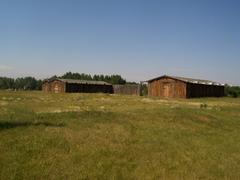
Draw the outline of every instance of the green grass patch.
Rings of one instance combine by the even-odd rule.
[[[240,173],[240,98],[206,98],[186,100],[182,99],[165,99],[103,94],[51,94],[39,92],[8,92],[0,91],[0,179],[134,179],[240,179]]]

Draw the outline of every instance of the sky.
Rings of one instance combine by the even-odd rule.
[[[240,85],[240,0],[234,0],[20,0],[0,0],[0,76],[16,77],[31,76],[42,79],[57,75],[61,75],[68,71],[92,74],[120,74],[129,81],[142,81],[166,74],[171,75],[205,79],[236,85]]]

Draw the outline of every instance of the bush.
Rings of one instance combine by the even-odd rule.
[[[233,97],[236,98],[240,96],[240,87],[238,86],[230,86],[226,85],[225,88],[225,96]]]
[[[200,108],[205,109],[209,106],[205,103],[202,104],[200,104]]]
[[[232,97],[237,98],[239,94],[237,92],[233,92],[232,95]]]

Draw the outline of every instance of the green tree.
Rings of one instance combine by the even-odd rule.
[[[225,88],[225,96],[228,96],[235,97],[235,98],[240,96],[240,87],[238,86],[232,86],[226,85]]]
[[[112,76],[106,75],[102,75],[104,74],[99,75],[95,75],[91,76],[90,74],[86,74],[82,73],[81,74],[77,73],[68,72],[66,73],[62,76],[59,78],[66,79],[71,79],[88,80],[103,81],[113,84],[126,84],[126,80],[124,79],[119,75],[110,75]]]
[[[0,77],[0,89],[13,89],[14,87],[14,79],[5,77]]]

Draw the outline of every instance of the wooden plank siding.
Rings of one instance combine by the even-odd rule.
[[[113,93],[113,89],[111,85],[101,85],[85,84],[72,84],[66,83],[66,92],[71,93],[75,93],[79,92],[84,93]]]
[[[187,83],[187,98],[200,97],[220,97],[224,96],[224,86],[207,85],[199,84],[195,84]]]
[[[45,92],[62,93],[79,93],[77,92],[86,93],[113,93],[113,89],[112,85],[108,84],[95,84],[91,82],[91,84],[89,83],[74,83],[74,81],[72,82],[66,82],[59,80],[51,80],[53,81],[48,81],[44,82],[42,86],[42,90]]]
[[[114,94],[118,94],[133,95],[139,95],[139,87],[140,89],[139,85],[113,85],[113,88]]]
[[[66,91],[66,84],[63,82],[56,80],[55,81],[49,82],[44,83],[42,87],[42,90],[45,92],[51,92],[58,93],[62,93]]]
[[[159,79],[151,82],[149,82],[148,88],[148,92],[149,96],[170,97],[168,98],[186,98],[186,83],[182,82],[178,80],[171,79],[166,77],[166,78]]]
[[[148,95],[150,96],[154,96],[170,98],[184,98],[205,97],[220,97],[224,96],[224,86],[218,83],[216,83],[206,80],[199,80],[188,78],[175,77],[167,76],[161,76],[163,77],[156,78],[148,81]]]

